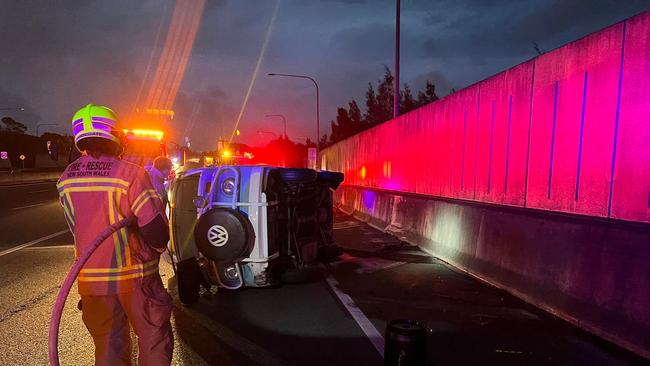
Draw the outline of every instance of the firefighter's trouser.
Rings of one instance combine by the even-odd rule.
[[[170,321],[172,306],[172,299],[164,288],[160,278],[155,274],[156,279],[146,283],[130,292],[104,296],[82,296],[82,318],[93,339],[95,347],[95,365],[99,366],[110,365],[131,365],[131,344],[129,332],[129,324],[133,327],[138,339],[138,347],[139,351],[138,366],[159,365],[170,365],[172,357],[173,345],[173,336]]]

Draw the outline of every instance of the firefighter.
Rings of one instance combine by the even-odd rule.
[[[164,156],[160,156],[153,160],[153,165],[147,170],[150,176],[151,181],[154,188],[158,194],[162,201],[165,206],[167,203],[167,186],[166,181],[170,175],[173,169],[173,165],[172,161],[168,158]]]
[[[130,325],[138,337],[138,365],[170,365],[174,343],[170,321],[173,301],[164,288],[159,272],[159,258],[169,240],[168,223],[162,203],[143,168],[118,158],[121,151],[118,119],[112,110],[106,107],[89,104],[77,112],[71,121],[75,144],[82,156],[68,166],[57,184],[66,219],[75,239],[75,255],[82,252],[102,230],[121,219],[132,216],[137,217],[137,224],[121,229],[101,244],[81,270],[78,279],[78,290],[81,297],[82,319],[95,342],[95,365],[131,365]]]

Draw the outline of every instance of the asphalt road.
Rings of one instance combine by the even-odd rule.
[[[203,296],[197,306],[188,308],[178,304],[172,267],[163,261],[161,268],[163,279],[175,300],[173,320],[175,338],[174,365],[381,365],[384,330],[388,321],[397,318],[417,319],[427,326],[427,358],[431,365],[502,364],[525,365],[535,364],[608,365],[638,364],[645,362],[637,357],[530,306],[497,289],[492,288],[454,271],[444,264],[413,247],[342,214],[337,214],[335,229],[336,240],[346,251],[341,260],[323,265],[324,279],[318,282],[267,289],[225,290]],[[54,299],[73,258],[72,237],[67,229],[53,183],[0,187],[0,365],[47,365],[47,328]],[[78,296],[72,291],[61,324],[60,353],[62,365],[92,365],[93,346],[75,306]]]

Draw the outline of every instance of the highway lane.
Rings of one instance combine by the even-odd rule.
[[[39,182],[22,184],[0,185],[0,252],[34,240],[65,231],[67,227],[58,199],[55,182]]]

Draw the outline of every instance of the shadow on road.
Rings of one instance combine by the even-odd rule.
[[[275,288],[228,290],[220,289],[218,293],[208,296],[203,296],[197,305],[188,308],[176,302],[174,312],[178,337],[208,364],[260,365],[382,365],[382,359],[342,306],[333,299],[325,282],[307,284],[287,285]],[[169,291],[176,297],[176,281],[173,277],[169,282]]]

